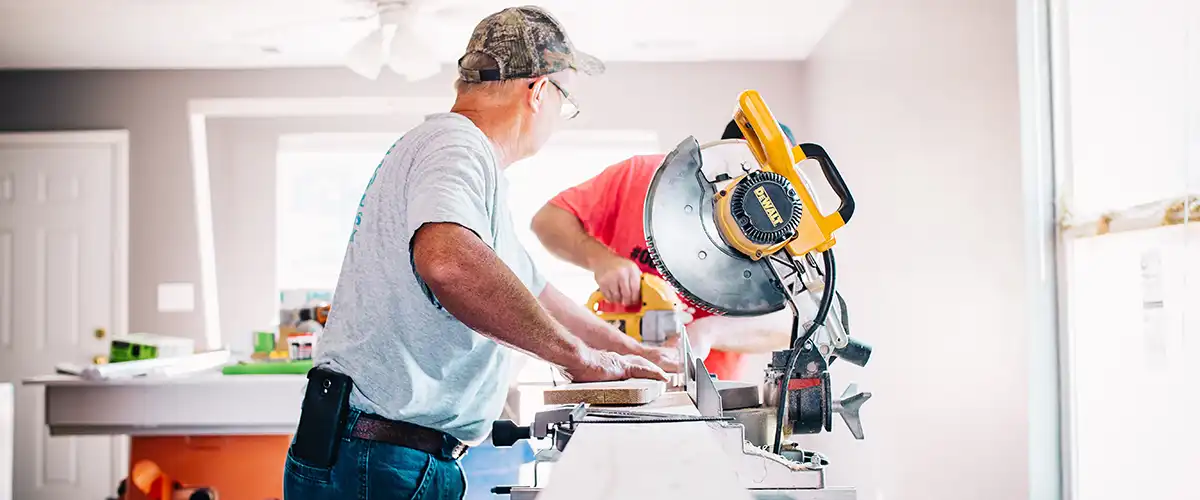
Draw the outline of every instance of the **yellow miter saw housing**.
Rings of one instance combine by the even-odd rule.
[[[657,270],[679,294],[700,308],[722,316],[759,316],[791,307],[793,318],[790,348],[775,351],[766,372],[762,396],[763,406],[775,415],[774,453],[780,453],[783,436],[832,430],[832,414],[839,413],[857,439],[864,438],[857,410],[871,394],[858,392],[852,383],[839,399],[832,398],[827,365],[838,358],[862,367],[871,355],[871,347],[848,336],[848,314],[844,301],[835,289],[834,232],[851,220],[855,207],[853,197],[832,160],[822,147],[813,143],[791,144],[757,90],[741,92],[733,119],[746,139],[717,141],[703,145],[690,136],[666,156],[653,178],[647,193],[644,216],[647,247]],[[799,163],[812,158],[840,203],[835,211],[822,213],[807,179],[800,173]],[[798,297],[807,294],[806,306],[816,302],[816,312],[803,319]],[[708,373],[699,359],[689,360],[688,372]]]
[[[682,332],[689,319],[683,304],[667,282],[653,274],[643,272],[640,282],[641,305],[639,310],[631,312],[619,312],[601,311],[600,305],[605,299],[601,291],[597,290],[590,295],[586,307],[603,319],[634,339],[644,344],[655,346],[662,346],[671,338]]]
[[[741,93],[734,119],[746,139],[745,143],[760,165],[760,170],[745,173],[721,189],[716,196],[717,225],[726,241],[740,253],[754,260],[785,250],[795,256],[802,256],[812,251],[826,251],[835,245],[833,232],[846,224],[854,210],[854,201],[840,174],[823,148],[814,144],[788,145],[786,137],[757,92],[752,90]],[[814,199],[796,166],[810,157],[819,162],[831,186],[843,203],[838,211],[828,216],[821,214]]]

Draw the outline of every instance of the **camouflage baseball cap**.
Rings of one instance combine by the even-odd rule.
[[[576,50],[559,21],[543,8],[535,6],[509,7],[486,17],[475,27],[464,54],[480,53],[492,57],[496,62],[499,69],[475,70],[461,68],[461,58],[458,72],[462,80],[468,82],[496,81],[520,78],[533,78],[571,69],[590,75],[602,74],[605,68],[599,59]]]

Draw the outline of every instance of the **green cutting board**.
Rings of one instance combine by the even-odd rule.
[[[258,362],[250,363],[241,363],[224,367],[221,372],[226,375],[250,375],[273,374],[306,374],[313,366],[312,360],[299,360],[295,361]]]

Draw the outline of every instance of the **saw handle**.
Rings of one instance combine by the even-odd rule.
[[[841,221],[831,220],[833,216],[827,216],[823,214],[814,214],[817,218],[822,220],[822,225],[829,224],[834,228],[842,226],[850,220],[855,210],[855,203],[847,185],[832,160],[822,146],[811,143],[803,143],[796,147],[804,157],[815,159],[820,164],[824,177],[840,200],[840,204],[836,213]]]

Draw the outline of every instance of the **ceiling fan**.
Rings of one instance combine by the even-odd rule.
[[[366,78],[377,79],[385,66],[409,81],[423,80],[439,73],[443,62],[457,58],[474,26],[486,16],[503,8],[507,4],[500,0],[314,0],[327,9],[314,20],[286,22],[281,26],[257,30],[252,34],[245,33],[236,37],[240,46],[254,39],[263,39],[265,33],[270,32],[287,40],[323,32],[352,33],[358,38],[346,51],[342,62],[349,69]],[[279,51],[274,47],[263,47],[263,51]],[[329,8],[341,10],[341,14],[333,12]]]
[[[346,55],[346,66],[356,73],[367,78],[376,79],[385,65],[408,81],[423,80],[441,71],[440,48],[436,47],[446,36],[435,31],[448,28],[442,8],[453,5],[445,0],[367,0],[376,10],[375,17],[379,23],[352,47]],[[456,30],[454,34],[462,40],[460,44],[465,45],[469,31]]]

